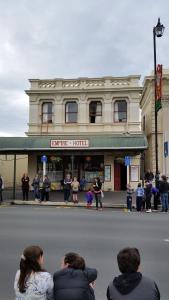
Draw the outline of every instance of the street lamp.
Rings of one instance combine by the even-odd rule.
[[[155,109],[155,160],[156,174],[155,179],[156,177],[156,187],[157,185],[157,179],[159,171],[158,168],[158,139],[157,122],[157,115],[158,111],[156,107],[157,95],[156,85],[157,81],[157,74],[156,57],[156,37],[162,37],[165,27],[160,22],[160,18],[158,18],[158,22],[157,24],[153,29],[153,36],[154,54],[154,85],[155,101],[154,105]]]

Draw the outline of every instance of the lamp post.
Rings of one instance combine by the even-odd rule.
[[[156,85],[157,81],[157,74],[156,57],[156,37],[162,37],[165,28],[160,22],[160,18],[158,18],[158,22],[156,26],[153,29],[153,37],[154,55],[154,89],[155,101],[154,105],[155,109],[155,159],[156,177],[155,175],[156,181],[156,187],[157,185],[157,179],[159,171],[158,168],[158,133],[157,128],[158,130],[157,123],[157,117],[158,111],[156,107],[157,95]]]

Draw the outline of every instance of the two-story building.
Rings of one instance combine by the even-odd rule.
[[[85,177],[89,185],[93,180],[94,177],[99,176],[104,183],[104,190],[120,190],[126,188],[126,183],[129,182],[135,187],[140,179],[141,174],[140,165],[140,156],[147,147],[147,140],[141,129],[140,109],[139,105],[142,88],[139,84],[140,76],[135,75],[124,77],[83,78],[73,79],[58,79],[48,80],[30,79],[30,89],[25,91],[29,97],[29,120],[27,137],[23,138],[0,138],[1,144],[1,150],[9,152],[24,153],[28,153],[28,172],[31,179],[37,172],[42,174],[42,163],[41,158],[44,154],[47,158],[46,171],[52,182],[53,188],[57,188],[67,172],[79,178]],[[129,156],[130,167],[126,167],[125,162]]]
[[[144,78],[143,87],[143,91],[141,96],[140,105],[142,113],[142,131],[146,134],[148,142],[148,148],[145,152],[145,168],[152,170],[155,175],[155,114],[155,107],[154,84],[154,73]],[[162,79],[162,97],[161,104],[162,102],[162,107],[158,112],[157,126],[158,148],[158,168],[160,173],[169,176],[169,158],[168,153],[164,154],[164,143],[169,141],[169,69],[164,69]]]

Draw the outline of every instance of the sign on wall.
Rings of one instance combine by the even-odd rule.
[[[89,140],[51,140],[51,148],[88,148],[89,146]]]
[[[105,165],[104,168],[104,181],[110,182],[111,180],[111,165]]]
[[[139,180],[139,166],[137,165],[131,165],[130,168],[130,181],[133,182],[138,182]]]

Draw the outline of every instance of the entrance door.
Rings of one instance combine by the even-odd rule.
[[[114,161],[114,189],[115,191],[119,191],[121,188],[121,166],[118,162]]]
[[[124,164],[124,163],[116,161],[114,161],[114,189],[115,191],[126,190],[127,178],[127,168]]]

